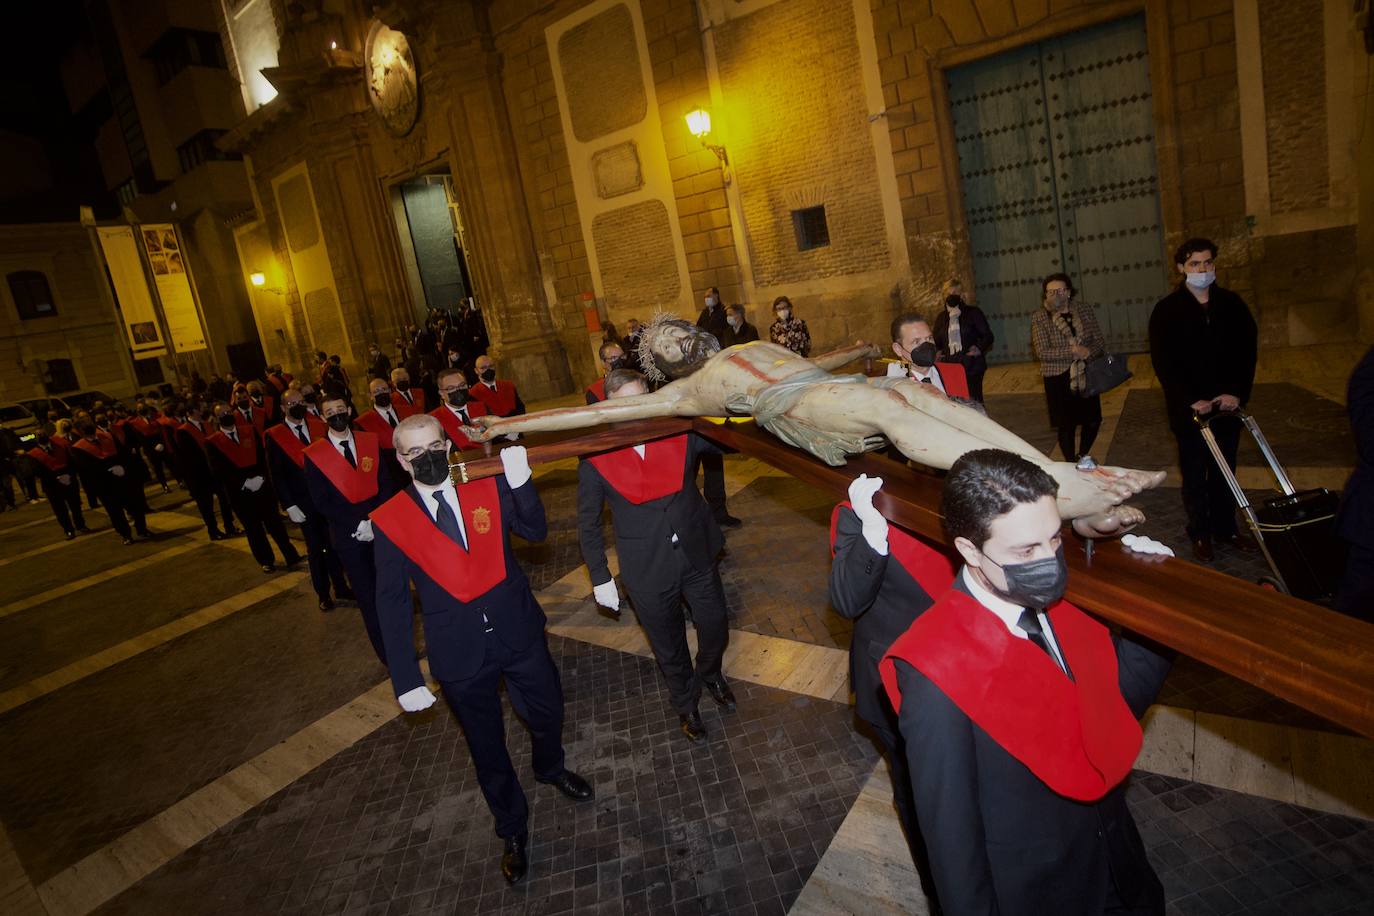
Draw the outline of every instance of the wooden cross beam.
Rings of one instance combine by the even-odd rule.
[[[1129,553],[1115,540],[1098,541],[1090,563],[1079,539],[1066,531],[1066,556],[1071,570],[1067,599],[1088,612],[1172,648],[1363,735],[1374,738],[1374,626],[1183,560]],[[876,455],[853,457],[843,467],[831,467],[749,423],[716,424],[710,421],[667,418],[599,427],[576,434],[533,436],[526,442],[532,464],[597,453],[692,430],[713,441],[771,465],[842,500],[852,480],[863,473],[885,479],[874,503],[886,519],[950,551],[938,511],[941,480]],[[473,456],[460,462],[470,479],[501,472],[499,456]]]

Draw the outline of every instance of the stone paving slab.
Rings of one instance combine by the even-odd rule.
[[[6,751],[0,758],[0,816],[32,881],[39,883],[223,773],[361,693],[386,676],[371,650],[356,610],[344,608],[323,615],[297,590],[267,601],[0,716]]]
[[[111,578],[95,586],[0,620],[0,690],[10,688],[145,632],[243,590],[253,568],[239,552],[210,544],[128,575]],[[187,569],[195,570],[191,582],[187,581]],[[174,542],[172,538],[164,538],[166,546]]]
[[[736,684],[740,712],[725,716],[713,707],[702,710],[711,738],[705,746],[692,746],[681,736],[653,660],[553,637],[549,641],[561,670],[567,701],[566,743],[569,764],[594,783],[597,800],[579,805],[530,779],[528,741],[508,710],[509,748],[531,800],[531,869],[524,886],[509,889],[497,870],[501,847],[478,789],[460,730],[442,703],[430,714],[389,724],[227,826],[98,911],[111,914],[181,913],[617,913],[680,912],[783,914],[789,908],[857,796],[877,760],[870,745],[852,731],[848,707],[743,682]]]

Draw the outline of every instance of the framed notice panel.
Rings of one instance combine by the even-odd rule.
[[[174,352],[179,353],[206,349],[205,336],[185,252],[175,226],[171,224],[142,224],[139,228]]]
[[[98,237],[114,288],[133,356],[137,359],[167,355],[167,347],[156,315],[152,298],[146,281],[132,227],[127,226],[97,227]]]

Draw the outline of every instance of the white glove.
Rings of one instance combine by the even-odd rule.
[[[882,556],[888,555],[888,522],[873,505],[873,497],[883,484],[882,478],[863,475],[852,481],[848,489],[848,494],[851,506],[862,525],[862,533],[865,540],[875,552]]]
[[[306,520],[306,515],[297,505],[287,507],[286,512],[288,517],[293,523],[300,524],[304,524]]]
[[[618,611],[620,602],[618,591],[613,578],[602,584],[594,586],[593,592],[596,603],[613,611]]]
[[[164,445],[160,443],[154,445],[155,452],[162,453],[165,449]]]
[[[246,480],[243,484],[243,489],[253,492],[257,492],[262,486],[265,479],[261,476],[254,476]]]
[[[1144,536],[1133,534],[1126,534],[1121,539],[1122,543],[1128,550],[1139,553],[1163,556],[1175,556],[1174,550],[1158,541]]]
[[[372,525],[371,520],[363,519],[359,524],[352,537],[360,542],[366,543],[374,540]]]
[[[513,489],[518,488],[530,480],[532,474],[528,460],[526,447],[521,446],[512,446],[501,450],[500,455],[502,461],[504,473],[509,485]]]
[[[59,483],[64,486],[69,486],[71,483],[71,476],[67,474],[57,475],[56,479]]]
[[[422,685],[399,696],[398,701],[403,710],[407,712],[418,712],[428,708],[436,703],[436,698],[427,686]]]
[[[123,477],[125,473],[124,468],[120,465],[114,465],[109,468],[109,472],[118,477]]]

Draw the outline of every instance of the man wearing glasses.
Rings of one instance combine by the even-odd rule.
[[[472,418],[488,415],[487,406],[470,396],[468,384],[462,370],[452,367],[441,372],[438,377],[438,386],[441,404],[428,414],[437,419],[456,450],[472,449],[475,445],[463,432],[462,427],[473,425]]]
[[[453,483],[448,470],[449,439],[437,416],[419,415],[402,420],[394,434],[398,460],[413,483],[370,514],[376,563],[378,611],[393,685],[400,705],[407,713],[424,710],[436,702],[419,668],[413,638],[411,582],[419,594],[430,671],[463,728],[482,792],[495,819],[496,833],[506,842],[500,868],[507,882],[517,884],[526,874],[529,807],[507,749],[499,688],[503,679],[514,710],[531,732],[534,777],[577,801],[593,798],[592,786],[566,767],[561,734],[565,708],[559,675],[545,637],[546,619],[510,547],[511,532],[532,543],[546,539],[547,522],[523,447],[511,446],[500,452],[504,474],[459,485]],[[447,375],[440,385],[454,391],[454,379]]]

